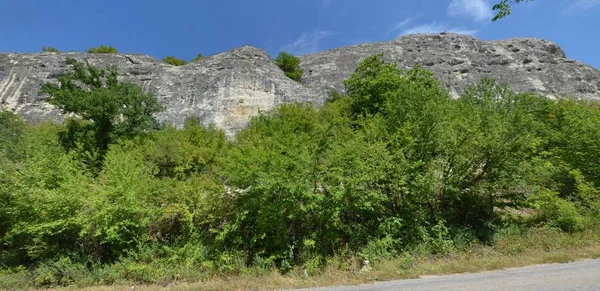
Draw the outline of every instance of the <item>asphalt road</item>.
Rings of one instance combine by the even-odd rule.
[[[554,264],[479,273],[429,277],[418,279],[385,282],[368,285],[363,285],[327,288],[301,289],[305,291],[363,291],[367,290],[382,291],[428,291],[433,290],[468,291],[472,290],[483,291],[525,291],[600,291],[600,260],[586,260],[565,264]]]

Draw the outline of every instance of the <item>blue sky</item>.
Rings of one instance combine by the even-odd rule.
[[[281,49],[298,54],[308,53],[362,42],[391,40],[406,33],[450,31],[470,34],[486,40],[503,39],[515,37],[537,37],[555,41],[564,48],[569,58],[577,59],[600,68],[600,0],[540,0],[515,6],[511,17],[492,23],[491,5],[500,0],[212,0],[172,0],[168,1],[146,0],[0,0],[0,10],[4,16],[0,28],[0,52],[38,52],[44,46],[52,46],[64,51],[75,50],[83,51],[88,48],[105,44],[117,47],[120,52],[149,54],[159,59],[171,55],[189,60],[199,52],[210,55],[244,45],[251,45],[264,49],[274,57]]]

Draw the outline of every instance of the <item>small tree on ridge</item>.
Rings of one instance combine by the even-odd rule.
[[[299,58],[293,55],[286,52],[280,52],[278,56],[274,60],[278,67],[283,70],[286,76],[295,81],[300,83],[303,73],[303,69],[299,66],[300,62]]]

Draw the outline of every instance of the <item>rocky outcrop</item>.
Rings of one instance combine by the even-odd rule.
[[[61,53],[22,54],[17,53],[0,55],[0,100],[2,108],[14,111],[32,123],[48,120],[61,120],[61,112],[44,101],[45,97],[38,94],[41,85],[45,82],[55,82],[58,75],[67,68],[66,59],[87,60],[92,64],[99,67],[117,66],[122,80],[138,84],[146,91],[153,92],[161,104],[165,105],[166,110],[156,116],[161,122],[182,125],[186,117],[197,116],[205,124],[213,123],[224,129],[230,135],[246,125],[250,117],[262,110],[269,110],[281,104],[297,101],[302,102],[311,102],[318,106],[322,99],[312,90],[289,79],[283,73],[271,60],[266,52],[250,46],[246,46],[206,58],[202,61],[179,67],[166,64],[148,56],[142,55]]]
[[[305,71],[304,80],[307,86],[324,95],[331,90],[343,90],[342,81],[350,76],[363,58],[383,52],[386,60],[397,63],[401,68],[408,68],[420,63],[425,68],[434,72],[436,76],[452,95],[458,96],[466,86],[487,77],[509,84],[516,92],[534,92],[550,97],[564,96],[587,99],[600,99],[600,71],[592,67],[577,61],[567,59],[565,53],[557,44],[545,40],[528,38],[504,40],[487,42],[467,35],[443,34],[420,34],[404,36],[389,42],[369,43],[335,49],[319,53],[301,56],[301,65]]]
[[[534,92],[551,97],[564,96],[588,99],[600,99],[600,71],[577,61],[567,59],[562,49],[554,43],[538,39],[516,39],[488,42],[468,36],[452,34],[407,35],[391,41],[350,46],[308,55],[301,56],[301,65],[305,71],[302,85],[287,78],[271,60],[267,53],[259,49],[247,46],[212,56],[202,61],[179,67],[171,66],[146,55],[65,53],[61,54],[51,53],[24,54],[20,53],[0,54],[0,107],[15,112],[34,124],[44,120],[61,120],[62,113],[45,101],[46,96],[39,95],[39,88],[43,82],[53,82],[68,66],[66,62],[67,57],[79,60],[87,59],[92,64],[100,67],[117,66],[123,80],[139,84],[144,90],[152,92],[167,109],[156,117],[163,122],[181,125],[186,117],[196,116],[205,124],[213,123],[222,128],[230,135],[246,125],[250,117],[285,103],[296,102],[310,102],[317,106],[323,104],[329,90],[343,91],[342,81],[349,77],[363,58],[383,52],[386,59],[406,69],[418,64],[432,71],[452,95],[458,96],[466,86],[484,77],[489,77],[508,84],[518,92]]]

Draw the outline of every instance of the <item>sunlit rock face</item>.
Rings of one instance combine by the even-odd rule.
[[[103,68],[110,66],[117,66],[122,80],[138,84],[145,90],[155,94],[159,102],[165,106],[166,110],[156,116],[161,122],[174,124],[181,126],[187,117],[197,117],[206,125],[213,123],[222,128],[230,135],[244,127],[252,116],[257,115],[261,111],[267,111],[281,104],[295,102],[310,102],[318,106],[323,99],[310,89],[288,78],[284,74],[271,60],[267,52],[249,46],[246,46],[209,57],[201,61],[178,67],[163,63],[151,57],[142,55],[66,53],[62,54],[50,53],[29,54],[13,53],[0,55],[0,98],[2,108],[15,112],[31,122],[36,123],[46,120],[62,120],[61,111],[44,101],[47,96],[39,95],[39,89],[44,82],[57,82],[57,78],[68,66],[65,59],[88,60],[90,64]]]
[[[492,41],[484,41],[467,35],[447,34],[415,34],[401,37],[392,41],[355,45],[302,56],[301,66],[306,70],[304,80],[308,87],[322,94],[332,90],[343,90],[342,81],[350,76],[361,61],[367,57],[383,52],[385,60],[396,63],[402,68],[409,68],[420,63],[424,68],[432,71],[450,93],[456,96],[463,92],[464,88],[484,77],[488,77],[503,83],[508,83],[517,92],[534,92],[550,97],[564,96],[587,99],[600,99],[600,71],[583,63],[565,58],[567,54],[556,44],[547,40],[527,38]]]
[[[386,60],[397,63],[401,68],[409,68],[417,64],[431,70],[452,95],[456,97],[462,93],[465,87],[486,76],[508,84],[517,92],[534,92],[550,97],[568,96],[573,98],[600,99],[600,71],[577,61],[567,59],[563,50],[554,43],[539,39],[514,39],[488,42],[464,35],[448,34],[408,35],[388,42],[369,43],[330,50],[319,53],[300,56],[305,73],[301,84],[287,78],[273,62],[267,53],[254,47],[246,46],[208,57],[202,61],[176,67],[144,55],[120,54],[50,53],[25,54],[21,53],[10,53],[0,54],[0,107],[17,113],[33,124],[48,120],[62,121],[62,113],[44,100],[48,97],[38,93],[43,82],[57,82],[57,77],[68,68],[66,58],[85,60],[99,67],[117,66],[122,80],[139,84],[144,90],[154,93],[167,110],[156,115],[160,122],[181,125],[187,117],[198,117],[204,125],[215,124],[225,130],[230,137],[246,125],[251,117],[285,103],[306,102],[319,106],[323,104],[330,90],[344,91],[342,81],[350,76],[361,61],[371,55],[383,53]]]

